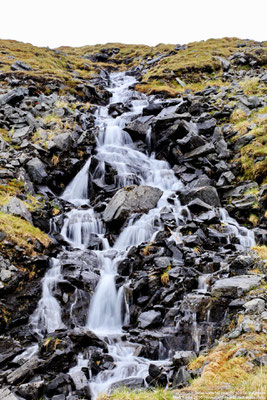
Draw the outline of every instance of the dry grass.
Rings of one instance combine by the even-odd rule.
[[[190,363],[189,368],[192,370],[203,367],[201,376],[193,381],[189,389],[191,391],[204,392],[208,390],[220,391],[220,387],[226,384],[232,390],[236,393],[241,394],[255,393],[264,394],[267,389],[267,367],[258,367],[253,364],[247,356],[240,356],[236,357],[235,354],[239,349],[244,349],[248,352],[253,352],[254,357],[263,355],[267,349],[266,336],[263,332],[259,334],[253,333],[242,334],[238,339],[227,342],[223,341],[208,353],[207,357],[202,355]]]

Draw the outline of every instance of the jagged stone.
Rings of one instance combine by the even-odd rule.
[[[11,199],[10,202],[5,205],[1,207],[1,211],[5,213],[20,217],[26,220],[32,224],[32,218],[31,214],[22,202],[18,199],[14,197],[14,198]]]
[[[145,329],[149,327],[159,325],[162,320],[161,313],[153,310],[149,310],[151,311],[144,312],[140,314],[138,320],[140,328]]]
[[[47,173],[46,173],[44,164],[37,158],[34,158],[27,163],[27,167],[28,173],[33,182],[37,184],[42,184],[45,180],[47,177]]]
[[[217,296],[215,297],[222,296],[233,297],[237,297],[243,294],[253,287],[259,285],[262,280],[262,276],[250,275],[239,275],[234,277],[217,280],[212,288],[211,292],[212,296]]]
[[[103,218],[105,222],[118,221],[123,221],[127,219],[131,214],[136,213],[144,213],[155,207],[163,192],[160,189],[148,186],[129,186],[119,190],[113,197],[104,211]]]

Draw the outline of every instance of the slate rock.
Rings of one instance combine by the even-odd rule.
[[[32,224],[33,223],[31,214],[26,207],[19,199],[14,197],[14,198],[11,199],[10,202],[1,207],[1,211],[5,213],[20,217],[26,220]]]
[[[15,61],[11,66],[11,70],[13,71],[17,71],[21,70],[25,71],[29,71],[33,70],[29,65],[19,60]]]
[[[27,90],[23,88],[15,88],[17,89],[13,89],[6,93],[2,95],[0,95],[0,106],[3,106],[7,104],[14,106],[17,103],[23,100],[26,94],[27,94]]]
[[[159,189],[154,187],[146,186],[138,186],[132,185],[119,190],[112,198],[105,210],[103,214],[103,218],[105,222],[118,221],[125,221],[128,217],[134,213],[145,213],[156,206],[158,201],[162,195],[163,192]]]
[[[211,290],[211,295],[217,297],[223,296],[230,297],[236,297],[240,296],[255,286],[259,285],[262,279],[262,276],[250,275],[241,275],[217,280]]]
[[[7,388],[0,388],[0,399],[3,400],[20,400],[18,399],[23,400],[17,396],[13,393],[6,387]]]
[[[176,351],[172,359],[173,364],[177,367],[181,367],[181,366],[189,364],[195,357],[196,359],[196,353],[192,351]]]
[[[32,159],[27,163],[27,170],[29,175],[33,182],[37,184],[41,184],[44,183],[45,179],[47,178],[47,174],[45,170],[45,167],[41,160],[40,161],[37,157]]]
[[[140,328],[145,329],[150,327],[159,325],[160,324],[162,320],[161,313],[157,311],[151,310],[150,311],[144,312],[139,315],[138,320]]]

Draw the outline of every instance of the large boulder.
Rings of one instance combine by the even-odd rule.
[[[119,190],[113,197],[104,211],[103,218],[106,223],[113,221],[117,221],[124,222],[128,217],[134,213],[145,213],[156,206],[158,201],[162,195],[163,192],[158,188],[147,186],[138,186],[132,185]]]

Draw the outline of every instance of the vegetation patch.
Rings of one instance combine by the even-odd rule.
[[[263,333],[257,334],[254,332],[241,335],[238,339],[227,341],[222,341],[206,355],[201,355],[189,364],[189,369],[194,370],[202,368],[201,376],[193,381],[189,389],[183,389],[186,390],[201,392],[212,391],[215,393],[220,393],[223,387],[228,387],[228,391],[234,391],[235,395],[253,395],[257,394],[259,399],[266,393],[267,387],[267,367],[259,366],[252,362],[252,358],[262,356],[266,351],[266,335]]]
[[[32,255],[36,254],[34,249],[35,245],[35,241],[37,240],[47,249],[51,243],[51,241],[47,234],[43,233],[40,229],[35,227],[30,223],[26,221],[19,217],[0,212],[0,223],[1,229],[7,236],[6,240],[12,243],[20,248],[24,249],[27,254]],[[1,242],[1,248],[5,246],[5,242]]]

